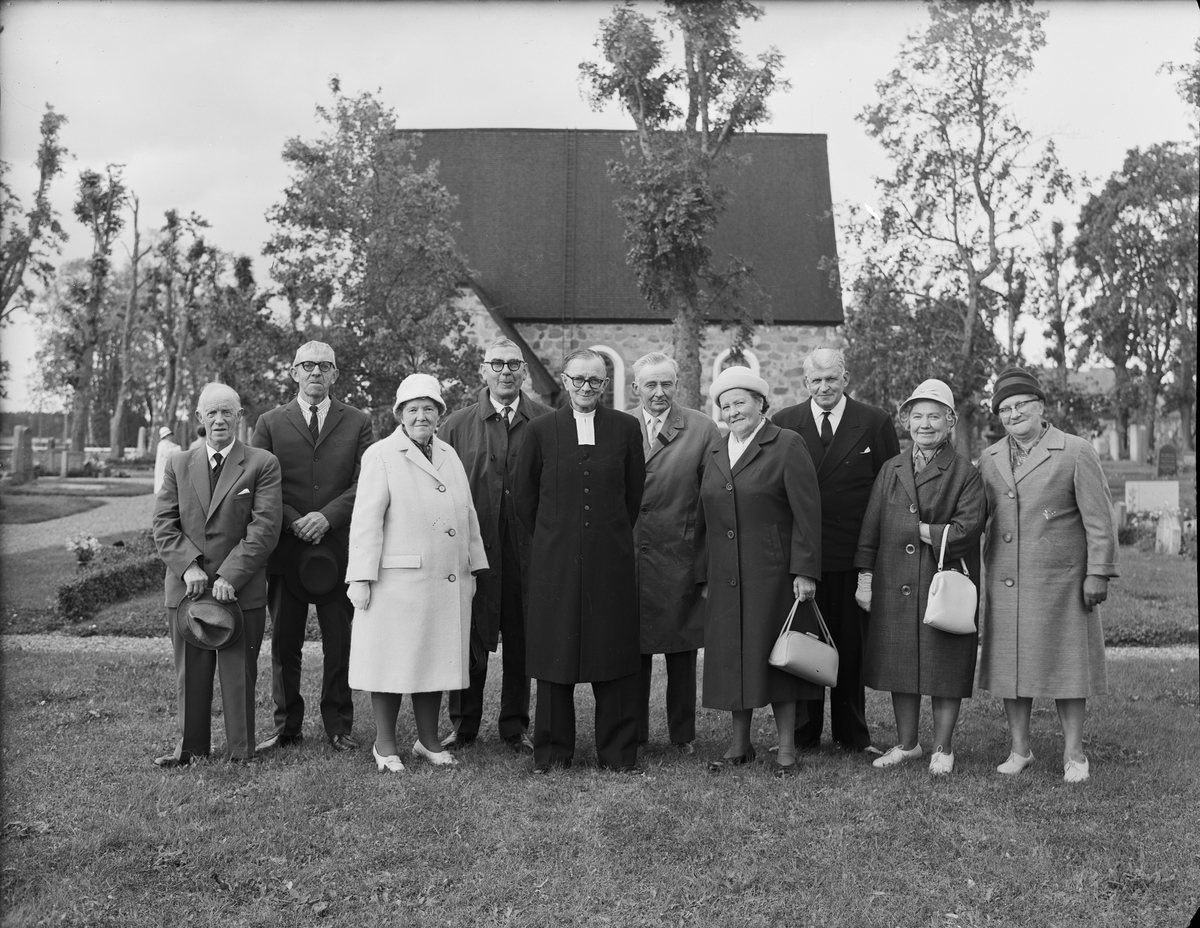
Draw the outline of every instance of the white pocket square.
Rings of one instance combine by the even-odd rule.
[[[244,488],[236,495],[238,496],[249,495],[251,491],[249,488]]]
[[[869,446],[868,447],[864,449],[859,453],[862,454],[868,454],[872,451],[871,450]]]

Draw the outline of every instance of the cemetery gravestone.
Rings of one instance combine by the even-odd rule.
[[[1178,455],[1177,451],[1173,445],[1164,445],[1158,452],[1157,474],[1159,477],[1168,476],[1175,476],[1178,472]]]
[[[14,440],[12,460],[12,480],[14,484],[25,484],[33,479],[33,462],[32,435],[30,429],[25,426],[17,426],[14,430]]]
[[[1129,513],[1146,512],[1162,512],[1179,509],[1179,481],[1127,481],[1125,485],[1125,501]]]

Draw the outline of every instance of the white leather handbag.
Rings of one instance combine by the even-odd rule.
[[[944,563],[949,526],[943,532],[937,572],[930,585],[923,623],[942,631],[955,634],[971,634],[976,632],[975,617],[978,600],[978,591],[971,579],[964,560],[960,559],[962,572],[945,568]]]

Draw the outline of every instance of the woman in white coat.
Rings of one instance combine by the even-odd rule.
[[[455,765],[455,757],[441,748],[437,728],[442,692],[468,687],[468,655],[474,575],[488,568],[482,539],[465,472],[455,450],[434,436],[446,408],[435,377],[413,373],[400,384],[392,411],[400,426],[387,438],[370,447],[363,456],[351,524],[347,575],[349,597],[355,607],[348,678],[352,688],[370,691],[377,733],[373,753],[379,771],[401,772],[404,768],[396,744],[396,723],[403,693],[411,694],[418,736],[411,753],[439,765]]]

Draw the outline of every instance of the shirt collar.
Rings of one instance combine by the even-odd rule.
[[[227,459],[229,454],[233,447],[232,443],[219,451],[209,444],[206,437],[204,444],[207,453],[210,470],[214,465],[213,458],[216,453],[221,453],[223,462]]]
[[[321,403],[317,404],[318,416],[321,417],[325,416],[328,411],[331,404],[331,396],[327,394],[325,398]],[[305,415],[306,421],[311,414],[311,403],[305,401],[302,397],[298,396],[297,401],[301,411]]]
[[[665,419],[670,410],[669,407],[661,416],[656,416],[643,406],[640,408],[648,429],[657,421],[661,425],[665,423]]]
[[[594,418],[596,414],[596,410],[595,408],[589,412],[584,413],[577,410],[573,407],[571,407],[573,415],[575,419],[590,419]]]
[[[488,395],[489,399],[497,414],[503,416],[504,405],[508,405],[515,416],[520,400],[520,392],[509,404],[504,404],[500,402],[491,394],[489,389]]]
[[[840,421],[846,407],[847,398],[843,392],[842,397],[832,410],[828,410],[831,427],[835,428]],[[810,402],[814,420],[819,430],[822,419],[822,415],[827,411],[818,405],[815,399],[810,399]]]
[[[762,429],[765,425],[767,420],[764,414],[759,423],[755,428],[746,438],[744,441],[737,438],[734,432],[730,430],[729,435],[730,441],[740,445],[747,445]]]

